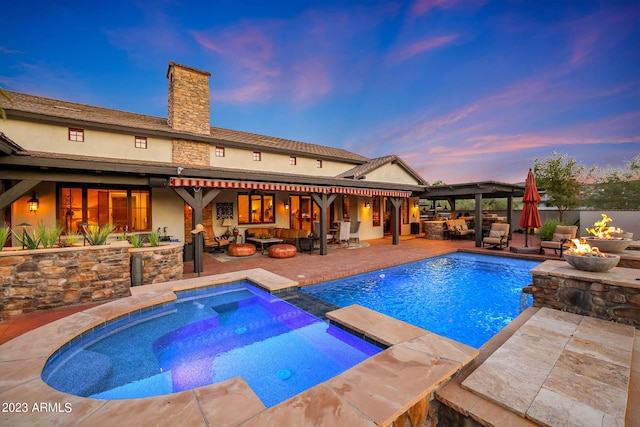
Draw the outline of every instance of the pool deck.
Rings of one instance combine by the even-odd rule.
[[[484,425],[640,425],[640,332],[636,329],[613,333],[607,327],[619,326],[608,321],[595,328],[606,331],[603,355],[624,347],[629,355],[622,364],[616,360],[623,373],[616,374],[613,386],[626,390],[626,406],[619,391],[615,416],[576,418],[540,418],[482,387],[483,379],[499,375],[501,387],[521,380],[518,374],[539,363],[540,354],[527,356],[510,341],[525,334],[539,310],[529,309],[477,351],[471,348],[358,306],[337,310],[327,315],[329,319],[371,339],[390,345],[388,349],[338,376],[267,410],[241,378],[167,396],[117,401],[104,401],[73,396],[52,389],[40,380],[40,372],[51,352],[81,331],[89,330],[132,309],[171,301],[174,296],[165,283],[132,289],[132,297],[109,304],[67,308],[0,321],[0,343],[16,338],[0,347],[0,402],[28,402],[27,413],[0,413],[0,425],[135,425],[146,424],[171,425],[321,425],[389,425],[396,417],[434,393],[440,401]],[[472,241],[434,241],[422,239],[402,239],[399,246],[391,246],[388,238],[370,242],[367,248],[330,250],[327,256],[303,253],[288,259],[257,258],[223,263],[205,255],[203,277],[197,278],[191,263],[185,263],[185,279],[179,286],[186,288],[215,279],[222,282],[244,275],[284,290],[297,282],[306,285],[461,250],[496,255],[515,255],[511,252],[474,248]],[[559,371],[568,384],[577,384],[585,378],[585,366],[592,370],[594,365],[579,364],[569,353],[559,356],[548,376],[550,382]],[[603,414],[602,400],[593,398],[584,403],[570,397],[562,402],[566,414]],[[600,395],[602,378],[589,378],[580,395]],[[551,340],[559,354],[576,349],[566,345],[572,338]],[[566,327],[567,319],[545,319],[551,332]],[[594,319],[571,315],[576,328],[584,321],[588,326]],[[515,234],[512,245],[523,246],[522,236]],[[610,373],[612,368],[588,360],[603,369],[599,372]],[[517,364],[500,366],[500,360],[508,360]],[[533,386],[544,389],[539,377]],[[522,394],[516,389],[509,396]],[[546,259],[560,259],[552,255]]]

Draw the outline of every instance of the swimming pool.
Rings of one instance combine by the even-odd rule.
[[[226,286],[182,293],[175,303],[116,321],[78,340],[51,358],[42,373],[43,380],[56,389],[76,395],[101,399],[126,399],[173,393],[223,381],[238,376],[242,376],[268,408],[336,375],[381,351],[381,349],[317,318],[245,282]]]
[[[302,291],[341,307],[358,304],[474,347],[478,348],[510,322],[525,308],[531,305],[531,297],[521,292],[522,288],[530,284],[532,279],[529,271],[540,262],[512,258],[462,253],[455,253],[303,288]]]

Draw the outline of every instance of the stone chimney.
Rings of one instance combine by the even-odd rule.
[[[210,135],[210,100],[209,81],[210,73],[170,61],[167,73],[169,81],[168,108],[168,115],[167,120],[170,127],[175,130],[204,135]]]

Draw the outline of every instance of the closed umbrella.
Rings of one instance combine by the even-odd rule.
[[[538,203],[541,199],[537,189],[535,177],[531,169],[529,169],[528,175],[526,180],[524,194],[522,200],[524,204],[520,221],[520,226],[525,228],[525,247],[528,247],[528,232],[530,228],[536,228],[541,227],[542,224],[538,210]]]

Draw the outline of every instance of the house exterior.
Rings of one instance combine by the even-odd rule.
[[[191,240],[190,231],[197,222],[211,227],[218,237],[229,230],[222,223],[224,219],[240,230],[254,226],[313,229],[316,221],[320,226],[319,235],[325,235],[333,220],[361,221],[360,240],[368,240],[391,234],[396,244],[399,235],[411,233],[411,224],[420,222],[418,195],[425,191],[426,181],[396,155],[372,159],[341,149],[210,126],[209,73],[170,61],[168,68],[168,113],[166,119],[7,91],[13,102],[2,102],[8,118],[0,121],[0,209],[4,221],[15,229],[22,224],[60,225],[66,233],[74,233],[86,224],[116,224],[117,232],[142,233],[159,231],[161,236],[182,242]],[[30,200],[39,202],[30,209]]]

